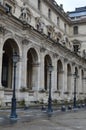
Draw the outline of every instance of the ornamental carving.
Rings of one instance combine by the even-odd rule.
[[[40,52],[44,53],[46,50],[46,48],[45,47],[41,47],[40,50]]]
[[[66,58],[64,58],[64,62],[67,62],[69,60]]]
[[[75,66],[75,62],[72,62],[72,66]]]
[[[53,33],[55,30],[54,31],[54,26],[48,25],[47,26],[47,32],[49,32]]]
[[[5,33],[5,29],[1,24],[0,26],[0,34],[4,34]]]
[[[22,44],[24,45],[28,45],[29,44],[29,40],[25,38],[25,39],[22,40]]]
[[[35,18],[36,26],[37,30],[41,32],[43,32],[44,28],[44,24],[45,26],[44,22],[43,22],[41,17],[37,17]]]
[[[54,58],[58,58],[59,55],[56,53],[54,53],[53,56]]]
[[[23,22],[28,23],[32,22],[31,21],[31,13],[29,9],[28,8],[27,4],[25,3],[23,3],[23,5],[21,9],[21,13],[20,18]]]

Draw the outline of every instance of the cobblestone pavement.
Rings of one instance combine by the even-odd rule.
[[[17,112],[18,114],[18,119],[16,120],[10,120],[9,117],[9,113],[11,112],[7,111],[0,111],[1,116],[0,117],[0,130],[86,130],[86,110],[84,109],[82,110],[75,110],[64,112],[57,111],[52,114],[53,115],[48,115],[47,113],[43,112],[39,111],[41,110],[36,110],[28,111],[30,110],[25,111],[21,110]]]

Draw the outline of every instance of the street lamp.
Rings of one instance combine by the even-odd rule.
[[[77,71],[75,69],[74,78],[74,102],[73,105],[75,109],[76,107],[76,81],[77,75]]]
[[[48,108],[47,112],[49,113],[53,112],[52,105],[51,90],[51,73],[53,69],[53,67],[50,63],[48,66],[49,76],[49,91],[48,104]]]
[[[13,62],[13,66],[14,74],[13,87],[13,93],[11,105],[11,113],[10,118],[15,119],[17,118],[16,109],[16,97],[15,93],[16,79],[16,65],[19,60],[19,54],[18,56],[17,52],[13,52],[12,60]]]

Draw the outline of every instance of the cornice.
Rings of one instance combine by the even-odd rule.
[[[53,8],[53,10],[54,10],[64,19],[65,19],[68,24],[71,24],[71,20],[66,12],[62,9],[61,8],[57,3],[55,6],[54,1],[55,0],[44,0],[44,2],[48,3],[51,8]]]

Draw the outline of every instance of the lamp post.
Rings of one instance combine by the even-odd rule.
[[[48,104],[48,108],[47,112],[50,113],[54,110],[52,108],[52,104],[51,91],[51,75],[53,68],[54,67],[50,64],[48,65],[49,77],[49,91]]]
[[[16,109],[16,96],[15,92],[16,82],[16,65],[19,60],[19,54],[18,56],[17,52],[13,52],[12,61],[13,59],[13,66],[14,74],[13,72],[14,76],[13,79],[14,77],[13,84],[13,93],[11,105],[11,113],[10,118],[15,119],[17,118]]]
[[[76,81],[77,75],[77,71],[75,71],[74,76],[74,102],[73,105],[75,109],[76,107]]]

